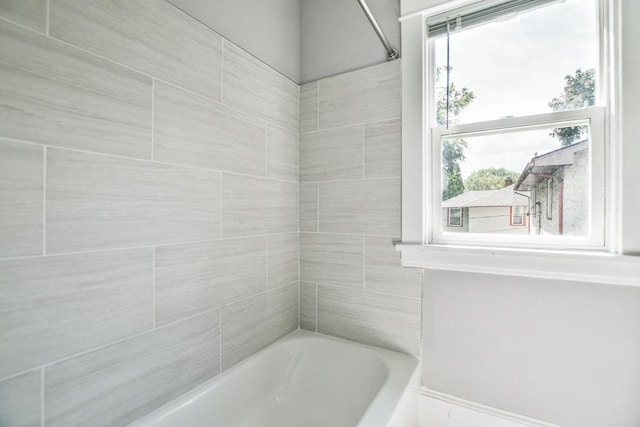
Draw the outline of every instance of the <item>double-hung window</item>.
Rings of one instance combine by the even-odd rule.
[[[621,184],[617,172],[621,142],[615,131],[616,112],[611,101],[619,98],[620,85],[616,80],[616,0],[451,0],[403,17],[403,226],[401,250],[404,265],[476,271],[525,271],[524,276],[556,277],[594,256],[621,254],[617,233]],[[632,276],[639,272],[637,258],[617,257],[616,262],[628,263],[633,274],[624,276],[619,283],[640,281]],[[571,279],[587,279],[593,275],[589,270],[565,276]],[[501,253],[497,270],[486,259]],[[429,0],[406,0],[408,4],[435,3]],[[476,267],[465,266],[454,259],[463,259]],[[455,252],[466,251],[467,257],[453,256]],[[468,211],[461,229],[463,208]],[[605,281],[604,273],[593,281]]]

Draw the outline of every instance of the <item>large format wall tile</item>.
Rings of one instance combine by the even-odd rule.
[[[297,183],[270,180],[229,174],[224,173],[222,177],[222,233],[224,237],[239,236],[297,231],[298,226],[297,199]]]
[[[221,91],[222,41],[220,36],[164,1],[156,0],[115,1],[111,0],[51,0],[50,32],[52,36],[122,64],[139,70],[165,81],[170,82],[216,100],[220,100]]]
[[[217,374],[219,370],[219,315],[219,309],[149,332],[47,367],[45,373],[45,403],[46,425],[50,427],[77,425],[106,426],[125,425],[150,412]]]
[[[313,232],[318,231],[318,185],[317,181],[312,183],[299,183],[299,231],[309,231]]]
[[[43,250],[43,147],[4,141],[0,141],[0,258],[34,255],[42,254]]]
[[[158,82],[155,87],[154,122],[154,156],[155,160],[213,169],[264,176],[265,170],[266,124],[262,121],[246,115],[217,103],[189,93],[169,85]]]
[[[270,290],[262,294],[222,308],[222,369],[225,370],[284,336],[297,328],[298,324],[298,312],[297,308],[298,294],[298,285],[293,284]]]
[[[46,32],[47,6],[47,0],[2,0],[0,3],[0,16],[12,21],[41,32]]]
[[[391,120],[365,124],[364,172],[365,178],[388,177],[401,177],[401,119],[393,119]]]
[[[300,112],[299,116],[300,124],[300,132],[309,132],[318,130],[318,81],[309,83],[300,86]]]
[[[298,85],[293,82],[231,43],[225,41],[224,45],[223,90],[223,102],[260,117],[272,123],[298,133]]]
[[[298,182],[299,149],[298,134],[283,129],[269,124],[267,134],[267,176],[271,178]]]
[[[365,290],[410,297],[421,298],[422,282],[422,269],[402,267],[401,264],[400,253],[394,248],[393,238],[389,237],[381,237],[365,236]]]
[[[134,72],[105,61],[39,34],[19,28],[5,22],[0,22],[0,101],[0,108],[3,118],[0,128],[0,136],[80,149],[140,158],[149,158],[151,147],[151,80]]]
[[[364,123],[400,117],[401,109],[401,61],[394,61],[324,79],[319,81],[319,129],[324,129],[353,124]]]
[[[304,134],[300,134],[300,181],[337,180],[335,179],[363,178],[363,148],[364,142],[363,125],[354,126]]]
[[[419,355],[421,304],[420,299],[407,298],[361,291],[344,289],[318,285],[317,315],[317,332],[334,335],[355,341],[378,346],[407,353],[415,356]]]
[[[371,234],[394,236],[400,236],[400,218],[401,190],[399,178],[390,178],[388,179],[374,179],[328,182],[321,182],[319,192],[319,232],[333,232]]]
[[[300,289],[299,308],[300,328],[316,332],[316,303],[317,285],[309,282],[300,282]]]
[[[0,370],[0,377],[10,375],[84,351],[153,328],[153,316],[152,253],[151,249],[132,250],[59,256],[51,256],[0,262]]]
[[[299,242],[298,233],[289,233],[285,234],[268,236],[268,283],[270,288],[273,288],[291,283],[298,280],[298,250]]]
[[[49,149],[47,164],[47,250],[53,252],[64,252],[176,242],[202,241],[218,238],[220,234],[220,177],[219,173],[90,154]]]
[[[339,235],[320,233],[300,233],[300,279],[304,281],[362,289],[364,280],[364,236]]]
[[[162,325],[253,295],[265,290],[267,286],[266,273],[266,238],[252,238],[181,245],[173,245],[156,248],[155,262],[156,266],[155,279],[156,325]]]
[[[41,371],[37,370],[0,382],[0,425],[8,427],[38,427],[42,426],[41,415]]]

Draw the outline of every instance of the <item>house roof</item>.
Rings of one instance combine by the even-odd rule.
[[[589,140],[584,140],[534,157],[529,161],[520,175],[515,185],[516,191],[527,191],[534,185],[541,180],[553,174],[558,168],[573,164],[575,160],[575,153],[585,150],[589,148]]]
[[[528,206],[527,196],[514,193],[514,184],[497,190],[468,191],[460,195],[442,202],[442,208],[461,207],[487,207],[510,206]]]

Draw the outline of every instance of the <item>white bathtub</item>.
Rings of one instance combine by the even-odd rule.
[[[135,426],[181,427],[218,426],[284,427],[417,426],[419,388],[418,379],[418,359],[402,354],[303,331],[295,331],[257,354],[136,422]]]

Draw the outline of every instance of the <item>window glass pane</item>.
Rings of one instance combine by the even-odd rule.
[[[455,208],[464,211],[464,229],[451,230],[451,219],[443,225],[443,231],[478,233],[536,235],[588,236],[590,219],[590,144],[589,126],[580,126],[531,130],[520,129],[492,135],[485,134],[460,138],[450,137],[441,141],[442,153],[442,169],[441,176],[443,221]],[[571,132],[579,136],[570,142],[562,142],[557,135]]]
[[[511,116],[522,116],[566,109],[573,109],[594,105],[596,90],[596,72],[598,61],[598,29],[595,0],[566,0],[521,13],[516,16],[470,28],[450,32],[450,65],[449,109],[450,123],[469,123]],[[436,125],[441,126],[446,125],[446,72],[447,68],[446,35],[434,39],[435,49]]]

